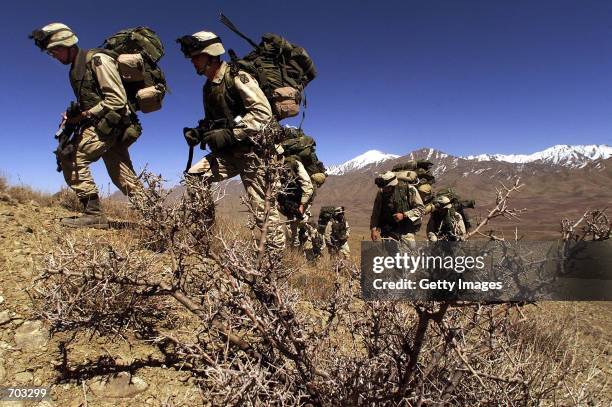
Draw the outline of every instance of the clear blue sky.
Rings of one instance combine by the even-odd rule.
[[[401,154],[427,145],[457,155],[484,153],[529,153],[556,144],[612,143],[612,1],[587,1],[342,1],[134,2],[124,1],[72,2],[58,0],[45,2],[8,2],[3,5],[0,29],[2,52],[1,77],[2,147],[0,151],[0,170],[14,182],[22,182],[51,192],[63,185],[63,178],[55,171],[53,135],[61,112],[73,97],[67,78],[69,69],[39,51],[27,37],[32,29],[57,20],[70,25],[78,34],[82,48],[98,46],[104,38],[122,28],[146,25],[157,31],[166,45],[166,55],[161,62],[172,90],[161,111],[141,116],[145,133],[131,149],[136,168],[147,165],[175,183],[186,164],[187,148],[180,132],[183,126],[193,126],[203,115],[201,92],[203,78],[196,75],[174,41],[177,37],[203,29],[213,30],[242,55],[249,46],[218,22],[218,12],[221,8],[244,32],[255,39],[264,32],[277,32],[308,49],[320,73],[307,89],[308,107],[304,129],[317,139],[319,155],[328,164],[343,162],[369,149]],[[94,174],[102,190],[108,190],[109,179],[101,162],[94,164]]]

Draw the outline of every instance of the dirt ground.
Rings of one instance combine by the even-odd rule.
[[[0,406],[69,406],[193,406],[204,405],[193,377],[178,364],[170,364],[159,348],[134,337],[104,337],[79,334],[72,338],[65,334],[50,335],[44,321],[36,321],[28,292],[39,271],[36,266],[38,258],[54,247],[57,236],[71,234],[76,237],[89,235],[120,239],[125,230],[68,230],[59,225],[58,219],[71,213],[59,207],[41,206],[35,202],[17,204],[0,201],[0,386],[41,386],[50,388],[50,398],[42,402],[0,401]],[[585,358],[592,354],[591,350],[599,348],[602,359],[597,361],[606,379],[610,378],[611,359],[609,352],[612,341],[612,302],[574,303],[547,302],[524,308],[526,315],[541,321],[543,329],[552,324],[570,320],[575,326],[576,338],[584,352]],[[316,286],[317,279],[324,279],[324,271],[315,269],[310,275],[307,270],[295,284],[304,284],[305,288]],[[359,256],[359,241],[367,236],[367,230],[354,230],[351,242],[353,256]]]

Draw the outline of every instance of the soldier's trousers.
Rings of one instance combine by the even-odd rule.
[[[416,247],[416,237],[415,233],[405,233],[401,234],[391,233],[382,233],[380,237],[393,239],[398,241],[400,245],[400,250],[412,249]]]
[[[289,220],[289,237],[292,247],[298,247],[303,244],[300,240],[300,230],[306,228],[305,224],[307,223],[311,216],[310,209],[310,205],[307,205],[301,218],[297,219],[293,219]],[[308,240],[310,240],[310,236],[308,232],[305,236],[308,236]]]
[[[109,176],[116,187],[127,196],[141,187],[134,171],[127,146],[118,141],[116,137],[100,138],[93,127],[88,127],[77,138],[76,152],[73,156],[62,159],[61,165],[66,182],[75,192],[79,198],[85,198],[91,195],[100,193],[93,179],[89,166],[92,163],[102,158],[106,166]]]
[[[328,249],[330,256],[335,256],[339,254],[342,258],[347,259],[351,258],[350,257],[350,248],[348,242],[349,241],[346,241],[340,245],[333,245],[330,243],[327,244]]]
[[[198,175],[213,182],[218,182],[239,175],[247,193],[248,202],[255,214],[256,225],[261,228],[264,221],[265,197],[265,169],[261,160],[248,145],[239,144],[231,150],[218,153],[210,153],[188,170],[189,174]],[[278,248],[284,248],[285,238],[276,203],[272,203],[269,212],[268,221],[269,225],[267,233],[267,239],[269,243]]]

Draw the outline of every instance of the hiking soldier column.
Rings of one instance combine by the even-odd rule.
[[[405,184],[400,185],[395,174],[389,171],[376,178],[375,183],[380,189],[377,193],[373,207],[370,224],[372,241],[378,241],[381,237],[390,238],[412,247],[415,242],[415,235],[421,227],[421,220],[425,210],[422,200],[416,188],[411,185]]]
[[[253,77],[246,72],[228,64],[219,58],[226,52],[219,37],[211,32],[201,31],[177,39],[186,58],[190,58],[198,74],[206,76],[207,80],[203,89],[203,96],[205,117],[196,128],[184,128],[183,135],[191,148],[202,142],[202,147],[207,145],[212,152],[187,170],[187,174],[200,176],[211,182],[217,182],[239,175],[247,192],[249,202],[256,215],[257,226],[262,227],[264,220],[265,196],[265,166],[257,154],[250,140],[267,125],[276,124],[271,107],[265,95]],[[272,226],[268,230],[268,242],[275,247],[284,248],[285,237],[280,224],[279,214],[274,202],[270,207],[268,218]]]
[[[124,194],[131,194],[141,187],[134,172],[128,149],[129,144],[123,137],[125,133],[129,133],[133,142],[140,134],[141,129],[135,114],[130,110],[125,89],[123,87],[116,60],[102,50],[80,50],[77,45],[78,38],[69,27],[60,23],[53,23],[33,32],[30,36],[41,49],[65,65],[71,65],[69,79],[79,105],[72,104],[70,109],[64,115],[61,127],[69,125],[78,128],[68,145],[61,146],[56,153],[66,182],[75,192],[84,207],[84,214],[77,218],[65,218],[60,221],[64,226],[107,228],[109,223],[101,210],[98,190],[88,166],[102,157],[112,181]]]

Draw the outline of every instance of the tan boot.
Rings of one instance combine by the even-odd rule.
[[[109,224],[107,219],[101,210],[99,198],[97,194],[92,195],[80,200],[84,207],[84,213],[82,216],[74,218],[65,218],[61,219],[61,224],[64,226],[76,228],[85,227],[89,227],[99,229],[109,229]]]

